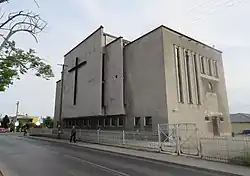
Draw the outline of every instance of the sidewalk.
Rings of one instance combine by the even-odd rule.
[[[223,163],[209,161],[198,159],[182,156],[175,156],[167,154],[158,153],[152,152],[141,151],[130,149],[115,147],[103,145],[93,144],[88,143],[78,142],[75,144],[69,144],[69,140],[64,140],[54,139],[43,137],[38,137],[30,136],[27,138],[38,140],[61,143],[83,147],[97,150],[110,152],[123,155],[135,157],[143,159],[147,159],[162,162],[181,166],[191,168],[215,172],[217,173],[235,175],[240,175],[249,176],[250,174],[250,168],[242,166],[234,165]]]

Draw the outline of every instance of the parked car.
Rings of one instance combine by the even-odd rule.
[[[250,135],[250,130],[243,130],[242,134],[246,135]]]

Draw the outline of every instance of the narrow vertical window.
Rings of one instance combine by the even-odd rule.
[[[219,77],[218,74],[218,70],[217,61],[214,61],[214,73],[215,77]]]
[[[150,116],[146,116],[144,119],[144,126],[150,127],[148,126],[152,127],[152,117]]]
[[[88,121],[89,120],[85,119],[83,121],[83,126],[87,126],[88,124],[87,125]]]
[[[89,118],[88,120],[87,123],[88,121],[88,126],[91,127],[91,120]]]
[[[182,80],[181,67],[180,56],[180,52],[179,47],[175,46],[174,49],[175,47],[175,56],[176,72],[177,86],[177,90],[178,102],[180,103],[184,103],[183,92]]]
[[[105,84],[105,53],[103,53],[102,58],[102,82],[101,97],[102,95],[101,100],[101,104],[102,108],[104,108],[105,102],[104,103],[105,99],[104,94],[105,90],[104,92]]]
[[[199,104],[200,106],[201,102],[200,91],[199,78],[198,67],[196,54],[194,54],[193,57],[194,61],[193,59],[194,63],[194,70],[195,78],[196,88],[197,100],[197,104]]]
[[[209,69],[209,59],[207,58],[205,59],[206,73],[207,75],[211,75],[208,73],[210,72]]]
[[[117,117],[112,117],[110,118],[111,122],[111,126],[116,127],[117,125]]]
[[[140,117],[134,117],[134,126],[136,127],[140,127]]]
[[[208,59],[208,72],[209,76],[210,76],[214,75],[212,73],[212,60],[210,59]]]
[[[191,90],[192,86],[191,84],[190,69],[189,56],[188,51],[185,51],[185,57],[186,69],[187,85],[188,99],[188,103],[192,104],[193,103],[192,98],[192,88]]]
[[[205,61],[203,56],[201,57],[200,58],[200,67],[201,65],[200,69],[202,74],[205,74]]]
[[[123,126],[124,124],[124,118],[123,117],[119,117],[118,120],[118,126]]]
[[[101,127],[102,126],[101,123],[102,122],[99,118],[98,121],[98,127]]]
[[[208,92],[213,93],[214,92],[213,88],[213,84],[210,82],[208,82]]]
[[[109,118],[105,118],[104,121],[104,126],[106,127],[110,126],[110,119]]]

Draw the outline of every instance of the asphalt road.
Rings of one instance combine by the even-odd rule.
[[[121,176],[198,176],[214,176],[214,174],[173,165],[130,157],[83,148],[68,144],[57,144],[59,143],[41,141],[15,136],[10,136],[0,135],[0,167],[6,174],[6,176],[33,176],[31,175],[40,176],[114,176],[112,175]]]

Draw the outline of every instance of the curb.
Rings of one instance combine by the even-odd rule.
[[[0,161],[0,176],[15,176],[18,175],[8,169],[5,164]]]
[[[146,160],[160,163],[165,164],[173,165],[181,167],[188,169],[190,169],[207,172],[208,173],[212,173],[221,175],[221,174],[229,176],[245,176],[239,174],[231,173],[223,171],[216,170],[199,167],[195,166],[191,166],[186,164],[182,164],[174,162],[168,161],[164,161],[151,158],[149,158],[142,156],[138,156],[131,154],[126,154],[113,151],[109,151],[102,149],[98,149],[87,146],[82,146],[75,144],[71,144],[56,140],[57,141],[50,140],[50,138],[46,139],[37,137],[29,136],[27,137],[30,139],[44,141],[58,143],[67,145],[72,146],[72,145],[75,146],[82,148],[87,148],[93,150],[100,151],[108,153],[112,153],[117,155],[121,155],[125,157],[131,157]],[[138,149],[128,148],[121,146],[115,146],[103,144],[99,144],[97,145],[102,145],[115,147],[128,149],[133,150],[145,151],[145,152],[162,153],[155,151],[146,151],[142,149]],[[98,144],[96,143],[91,143],[94,144]],[[178,157],[177,154],[176,157]]]

